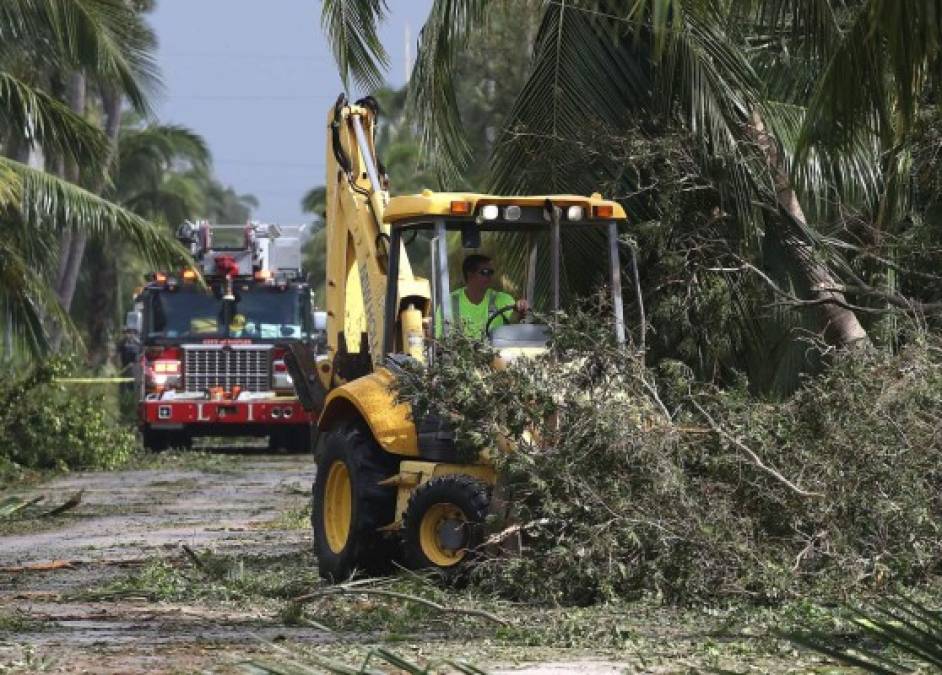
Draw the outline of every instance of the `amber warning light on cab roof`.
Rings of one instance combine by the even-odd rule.
[[[613,217],[614,213],[614,209],[612,205],[608,204],[604,204],[600,205],[597,205],[593,207],[594,218],[601,219],[609,218]]]
[[[450,212],[455,215],[469,215],[471,212],[471,204],[469,201],[461,200],[455,200],[450,202]]]

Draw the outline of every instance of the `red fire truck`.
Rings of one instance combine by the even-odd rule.
[[[309,447],[310,418],[298,401],[284,359],[290,343],[300,343],[316,354],[326,317],[311,311],[310,289],[301,273],[301,252],[306,226],[282,226],[254,223],[236,226],[185,222],[179,229],[176,237],[190,249],[206,283],[201,285],[191,269],[176,274],[156,272],[135,299],[135,309],[129,315],[125,333],[134,337],[135,385],[139,393],[138,418],[145,448],[190,447],[195,436],[268,437],[270,448],[301,452]]]

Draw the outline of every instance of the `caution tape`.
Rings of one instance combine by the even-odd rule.
[[[101,377],[97,378],[53,378],[53,383],[66,384],[88,384],[111,383],[129,383],[134,382],[134,378],[130,377]]]

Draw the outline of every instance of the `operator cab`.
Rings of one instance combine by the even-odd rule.
[[[576,298],[569,295],[565,277],[577,271],[564,268],[561,251],[567,249],[566,263],[580,267],[578,275],[610,290],[614,333],[621,343],[625,336],[618,251],[618,226],[627,220],[621,206],[596,194],[589,197],[570,195],[511,197],[425,191],[421,194],[391,198],[384,215],[390,226],[388,278],[398,279],[401,250],[406,252],[413,269],[426,271],[431,284],[431,304],[423,314],[423,340],[416,339],[413,303],[407,289],[392,283],[387,286],[384,353],[406,353],[423,360],[433,355],[428,337],[438,338],[461,328],[451,293],[463,286],[462,261],[471,254],[481,254],[495,261],[493,289],[525,301],[532,311],[521,317],[513,315],[513,305],[489,307],[486,327],[481,337],[496,349],[504,362],[521,355],[532,355],[545,351],[551,333],[549,325],[534,322],[533,316],[550,317]],[[599,250],[608,252],[604,259],[599,259]]]

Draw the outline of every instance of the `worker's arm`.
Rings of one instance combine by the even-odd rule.
[[[529,303],[524,299],[515,300],[510,294],[498,291],[495,300],[495,307],[498,309],[509,306],[515,307],[513,313],[504,313],[498,321],[497,325],[501,325],[507,318],[512,323],[518,322],[529,310]]]

